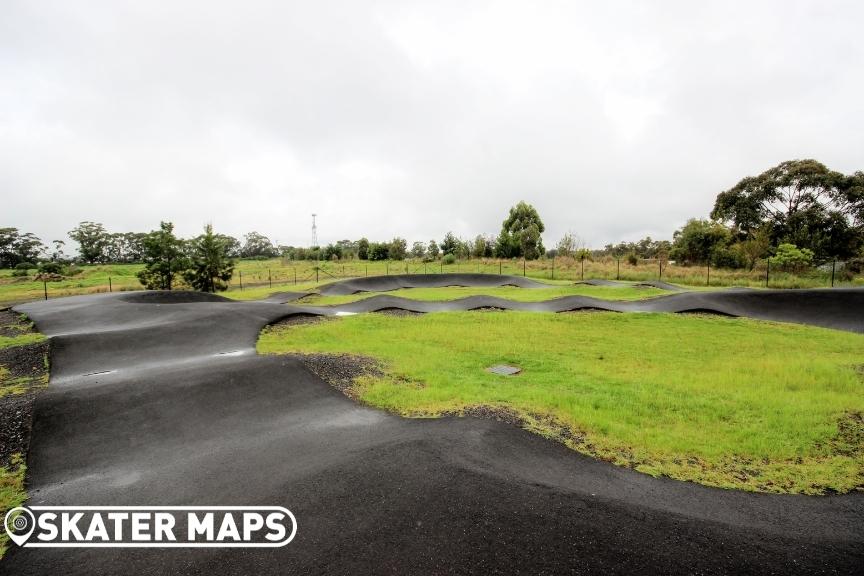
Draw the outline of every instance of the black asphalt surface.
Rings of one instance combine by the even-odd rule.
[[[366,277],[339,281],[321,287],[320,293],[324,295],[347,295],[362,292],[380,292],[396,290],[406,288],[437,288],[453,286],[466,287],[489,287],[512,286],[531,289],[541,289],[553,286],[524,277],[516,276],[470,273],[460,274],[410,274]]]
[[[19,306],[52,341],[52,382],[36,401],[28,475],[30,505],[280,505],[293,511],[299,526],[295,541],[281,549],[11,549],[0,563],[2,574],[737,574],[860,574],[864,565],[864,493],[818,497],[755,494],[706,488],[695,484],[654,478],[582,456],[563,446],[504,423],[474,418],[405,419],[356,404],[309,372],[297,358],[255,355],[255,341],[261,327],[292,314],[349,312],[346,306],[324,310],[279,303],[296,297],[290,294],[259,302],[236,302],[200,294],[139,292],[64,298]],[[723,306],[722,310],[862,330],[862,291],[837,291],[765,292],[756,300],[747,292],[722,293],[715,301],[698,293],[685,306]],[[683,293],[656,300],[681,308]]]

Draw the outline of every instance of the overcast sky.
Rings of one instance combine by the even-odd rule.
[[[864,2],[852,1],[471,2],[466,0],[425,2],[91,1],[3,0],[0,9],[0,224],[36,233],[45,241],[61,238],[82,219],[102,222],[111,231],[147,231],[170,219],[181,235],[196,235],[206,222],[233,236],[256,229],[282,244],[308,245],[312,212],[318,213],[321,244],[344,238],[439,240],[448,229],[463,237],[497,232],[509,206],[522,199],[535,205],[546,224],[545,242],[550,246],[569,229],[592,246],[649,235],[666,238],[689,217],[707,215],[718,192],[785,159],[813,157],[844,173],[864,168],[864,41],[861,36]]]

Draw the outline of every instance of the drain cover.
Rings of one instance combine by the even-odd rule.
[[[486,371],[495,374],[505,376],[509,376],[517,374],[523,370],[520,368],[515,366],[505,365],[501,364],[492,366],[486,369]]]

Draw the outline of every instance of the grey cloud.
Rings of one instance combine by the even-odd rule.
[[[536,205],[547,224],[547,245],[571,229],[592,245],[644,236],[667,237],[689,217],[707,215],[716,194],[742,178],[786,159],[812,156],[841,171],[862,169],[862,51],[856,26],[864,14],[858,2],[487,2],[312,2],[103,2],[6,1],[0,9],[0,179],[3,222],[54,240],[85,218],[101,221],[111,230],[147,230],[170,218],[182,234],[194,234],[209,220],[220,231],[236,235],[256,229],[284,243],[303,244],[309,241],[309,213],[320,213],[320,238],[325,242],[347,237],[429,239],[451,230],[463,236],[496,232],[509,206],[522,198]]]

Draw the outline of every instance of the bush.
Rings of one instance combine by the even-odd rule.
[[[448,265],[454,264],[456,262],[456,258],[454,254],[446,254],[442,259],[442,263]]]
[[[62,275],[65,271],[64,267],[61,263],[53,261],[44,262],[39,264],[38,268],[39,274],[51,274]]]
[[[814,253],[810,250],[806,248],[800,249],[794,244],[785,243],[778,246],[775,256],[769,258],[770,264],[783,270],[797,272],[811,265],[813,260]]]
[[[853,275],[861,274],[864,269],[864,256],[861,256],[849,259],[845,264],[844,269]]]
[[[35,263],[29,262],[22,262],[17,264],[13,270],[11,275],[14,277],[23,277],[28,276],[29,270],[36,267]]]
[[[738,251],[727,247],[716,247],[712,253],[711,258],[711,266],[717,268],[738,269],[747,266],[746,258]]]
[[[638,265],[639,260],[638,256],[634,253],[630,252],[632,253],[627,254],[626,259],[629,264],[634,266]]]

